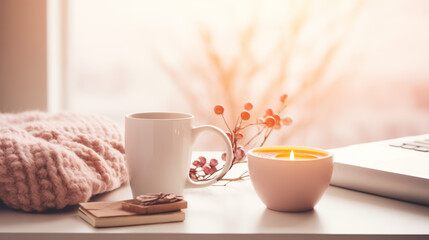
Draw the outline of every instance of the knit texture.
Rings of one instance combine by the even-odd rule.
[[[15,114],[0,114],[0,200],[9,207],[26,211],[42,211],[53,208],[62,209],[68,205],[72,205],[88,201],[91,196],[116,189],[128,179],[122,135],[116,124],[102,117],[72,113],[65,113],[53,114],[32,111]]]

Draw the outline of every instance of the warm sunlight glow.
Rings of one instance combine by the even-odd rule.
[[[232,124],[241,112],[246,101],[254,102],[251,117],[263,114],[266,106],[276,109],[280,94],[288,93],[288,109],[284,114],[293,118],[295,122],[284,131],[275,131],[265,145],[306,145],[332,148],[367,141],[422,134],[429,131],[429,98],[427,93],[429,70],[426,66],[429,58],[427,22],[429,5],[424,1],[308,0],[236,0],[177,1],[171,0],[148,1],[124,0],[68,0],[66,54],[64,90],[64,106],[65,110],[103,114],[123,125],[123,116],[128,112],[159,111],[188,112],[194,114],[198,123],[224,125],[210,110],[217,104],[224,104],[226,120]],[[204,150],[216,150],[210,138],[198,141]]]
[[[290,155],[290,160],[295,160],[294,154],[293,150],[291,150]]]

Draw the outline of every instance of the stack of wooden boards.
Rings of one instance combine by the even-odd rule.
[[[187,202],[183,200],[175,202],[145,206],[140,204],[138,200],[133,199],[131,200],[113,202],[93,202],[81,203],[80,206],[78,215],[84,220],[94,227],[109,227],[135,225],[161,223],[185,221],[185,213],[181,210],[187,207]]]

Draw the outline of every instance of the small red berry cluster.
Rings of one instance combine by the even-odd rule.
[[[225,108],[221,105],[216,105],[214,108],[214,113],[221,116],[228,130],[226,133],[231,142],[234,154],[232,167],[236,164],[245,162],[246,158],[246,153],[245,149],[249,147],[254,147],[258,136],[263,135],[263,139],[259,146],[263,146],[273,130],[281,129],[282,126],[288,126],[292,124],[292,119],[289,117],[280,117],[286,106],[286,100],[288,96],[287,94],[281,94],[280,99],[281,104],[277,111],[275,111],[270,107],[266,109],[264,115],[258,118],[255,123],[246,123],[251,117],[250,111],[253,109],[253,104],[250,102],[245,103],[242,111],[236,122],[234,128],[231,128],[226,121],[224,115]],[[223,168],[223,167],[218,168],[218,161],[213,158],[208,163],[206,158],[201,156],[198,160],[196,160],[192,163],[194,167],[190,169],[189,175],[192,180],[197,181],[203,181],[211,179],[212,175]],[[246,142],[242,143],[244,136],[243,134],[244,130],[251,126],[257,126],[258,130],[256,134],[252,137],[248,138]],[[240,180],[248,177],[248,173],[246,172],[238,178],[234,179],[224,179],[222,180],[233,181]],[[222,153],[221,160],[226,161],[226,153]]]
[[[209,176],[213,174],[219,170],[215,167],[218,165],[218,160],[212,158],[208,163],[206,158],[202,156],[201,155],[198,159],[198,160],[193,161],[192,165],[196,167],[195,168],[191,168],[189,174],[190,178],[194,180],[198,180],[199,179],[198,177],[202,174],[198,174],[198,171],[202,171],[203,172],[205,176]]]

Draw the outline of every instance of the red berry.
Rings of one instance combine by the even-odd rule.
[[[190,172],[192,173],[196,173],[196,168],[190,168]]]
[[[265,112],[266,115],[271,116],[275,113],[274,112],[272,108],[267,108]]]
[[[265,123],[267,126],[268,127],[274,127],[275,123],[275,119],[274,118],[270,116],[271,117],[267,117],[265,121]]]
[[[201,162],[197,160],[196,160],[191,164],[194,165],[196,167],[200,167],[201,166]]]
[[[213,159],[210,160],[210,167],[214,167],[218,165],[218,161],[217,160],[213,158]]]
[[[201,156],[199,157],[200,165],[200,166],[204,166],[206,164],[207,160],[205,157]]]
[[[197,179],[196,173],[192,172],[189,172],[189,176],[191,180],[196,181]]]
[[[203,169],[203,171],[206,175],[211,174],[212,170],[211,171],[211,167],[207,166],[204,166]]]
[[[288,96],[287,94],[282,94],[280,98],[280,100],[283,104],[284,103]]]
[[[287,117],[283,119],[282,120],[283,124],[285,124],[287,126],[291,125],[293,121],[292,118],[288,117]]]
[[[224,107],[221,105],[216,105],[214,108],[214,110],[215,114],[220,115],[224,113]]]
[[[250,113],[246,110],[245,110],[241,112],[241,119],[244,120],[249,120],[250,118]]]
[[[239,132],[239,133],[236,134],[236,139],[239,140],[243,138],[243,134]]]
[[[216,166],[212,166],[210,170],[211,170],[210,173],[211,174],[215,173],[217,170]]]
[[[275,124],[280,123],[281,119],[279,113],[278,115],[277,113],[273,115],[274,118],[276,122],[277,123]]]
[[[282,125],[281,126],[281,122],[276,123],[278,122],[276,122],[274,128],[274,129],[279,130],[280,129]]]
[[[250,111],[252,108],[253,110],[253,104],[251,102],[247,102],[246,104],[245,102],[244,108],[245,110]]]
[[[246,153],[243,147],[241,146],[239,146],[234,153],[234,156],[237,161],[239,161],[243,159],[246,155]]]
[[[224,161],[226,161],[226,157],[227,155],[228,154],[224,153],[221,155],[221,159]]]

